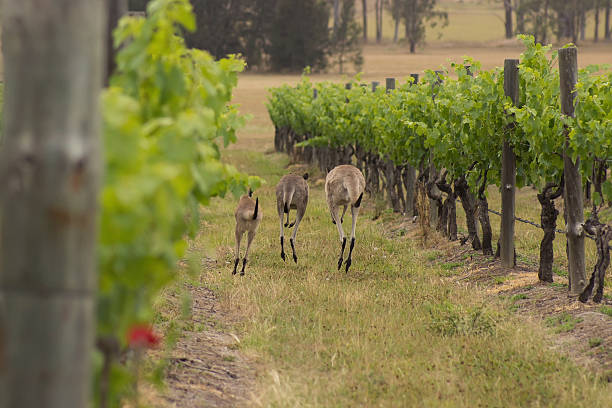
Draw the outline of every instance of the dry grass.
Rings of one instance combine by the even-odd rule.
[[[241,318],[242,323],[235,326],[241,338],[241,351],[258,356],[261,364],[258,388],[253,399],[253,404],[265,406],[492,406],[504,401],[504,406],[605,406],[612,390],[599,380],[549,349],[546,331],[541,324],[521,319],[509,312],[505,304],[468,285],[460,285],[443,277],[445,268],[428,260],[429,255],[416,239],[389,239],[385,231],[385,221],[395,217],[387,212],[377,221],[371,221],[372,209],[366,206],[359,220],[353,268],[348,275],[335,269],[339,245],[336,230],[329,220],[321,186],[311,179],[311,200],[296,243],[300,264],[284,263],[279,257],[278,224],[274,210],[273,190],[287,163],[286,156],[239,150],[226,151],[226,159],[264,177],[268,183],[257,192],[264,214],[245,277],[232,277],[232,198],[217,200],[204,210],[203,233],[194,244],[195,253],[216,253],[216,264],[203,269],[202,284],[213,289],[219,296],[223,307]]]

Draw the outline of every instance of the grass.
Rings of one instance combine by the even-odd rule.
[[[504,308],[504,303],[438,278],[444,267],[430,263],[432,256],[409,239],[389,239],[383,236],[382,220],[371,221],[372,215],[365,209],[357,224],[357,237],[352,270],[348,274],[335,270],[339,245],[336,228],[330,223],[321,185],[312,179],[309,206],[297,237],[298,264],[281,261],[273,191],[276,182],[286,172],[287,156],[235,149],[223,151],[227,160],[266,179],[267,184],[256,192],[264,214],[244,277],[231,276],[235,198],[215,199],[203,212],[202,234],[193,244],[193,252],[216,258],[216,266],[202,269],[201,283],[217,292],[224,308],[243,318],[234,329],[241,335],[240,350],[256,355],[264,367],[256,394],[261,406],[496,406],[502,399],[505,406],[605,406],[612,393],[595,378],[560,355],[548,350],[544,328],[525,323]]]
[[[603,305],[599,308],[600,312],[607,315],[607,316],[612,317],[612,308],[611,306]]]
[[[603,339],[598,337],[599,338],[593,338],[589,339],[589,345],[592,349],[593,348],[600,346],[603,342]]]
[[[519,293],[521,294],[516,294],[511,296],[510,300],[513,302],[515,302],[519,300],[528,299],[528,295],[523,293]]]
[[[566,312],[565,312],[560,315],[547,318],[546,322],[548,326],[554,328],[555,333],[560,333],[572,331],[575,327],[577,323],[581,322],[582,320],[581,318],[577,318],[573,316]]]

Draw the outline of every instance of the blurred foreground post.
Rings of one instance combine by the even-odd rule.
[[[96,281],[95,262],[97,226],[97,197],[100,180],[99,103],[104,66],[105,0],[20,0],[3,2],[2,31],[5,87],[3,131],[4,137],[0,160],[0,303],[0,387],[0,407],[79,408],[89,406],[92,381],[91,359],[95,327],[94,313]]]

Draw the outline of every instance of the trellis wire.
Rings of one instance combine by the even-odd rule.
[[[516,216],[513,218],[517,221],[534,226],[539,229],[544,229],[541,225],[531,221]],[[499,216],[502,216],[501,212],[499,212],[495,210],[489,208],[488,210],[489,212]],[[566,231],[559,229],[555,229],[555,232],[559,233],[566,234]],[[584,236],[594,241],[595,241],[595,237],[593,237],[587,234],[584,234]],[[461,199],[456,199],[456,201],[461,203]]]

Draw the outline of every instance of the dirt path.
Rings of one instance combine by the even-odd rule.
[[[160,393],[147,401],[153,407],[164,407],[198,408],[203,407],[235,407],[246,406],[252,398],[252,391],[255,385],[255,363],[238,351],[239,338],[218,327],[220,322],[223,327],[231,322],[231,317],[220,306],[218,299],[209,288],[187,285],[193,299],[191,318],[184,323],[186,327],[169,357],[164,390]],[[172,302],[181,303],[177,295],[169,295]]]

